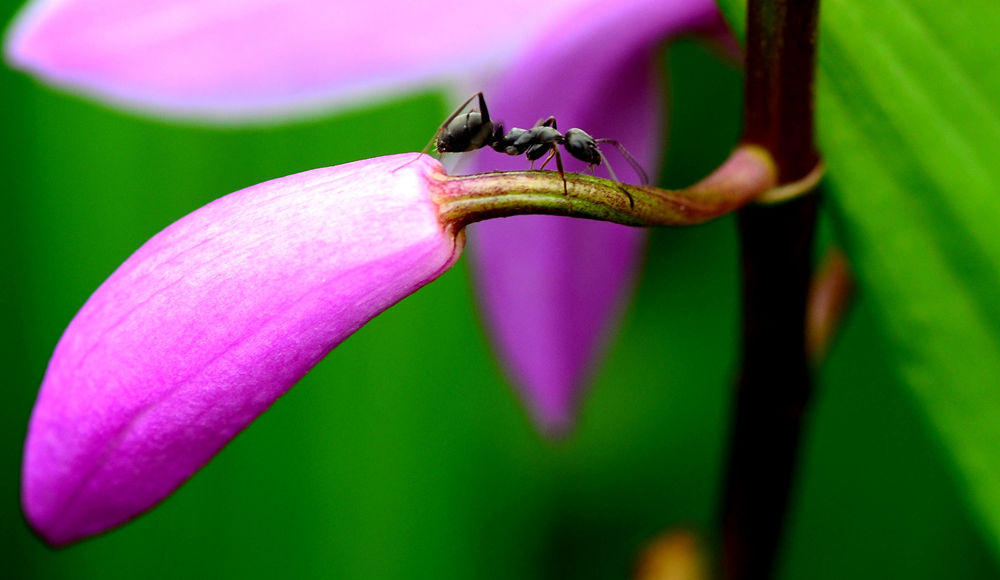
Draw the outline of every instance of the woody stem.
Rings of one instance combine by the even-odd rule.
[[[781,204],[744,207],[737,216],[742,249],[743,297],[743,330],[742,367],[737,384],[722,507],[722,575],[725,580],[764,579],[774,575],[794,485],[801,438],[813,387],[805,341],[805,314],[818,198],[812,193]],[[819,0],[750,0],[748,5],[745,102],[743,143],[759,145],[771,153],[778,169],[779,185],[803,179],[820,163],[813,139],[813,87]]]

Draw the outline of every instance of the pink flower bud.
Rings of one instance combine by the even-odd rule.
[[[443,171],[437,161],[408,153],[310,171],[259,184],[219,199],[178,221],[143,245],[91,296],[64,333],[51,360],[30,422],[24,457],[22,499],[28,521],[48,542],[64,545],[123,523],[163,500],[302,377],[334,347],[376,315],[436,278],[456,262],[464,238],[441,225],[428,178]]]

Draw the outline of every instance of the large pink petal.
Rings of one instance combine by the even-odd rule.
[[[230,118],[293,113],[331,105],[338,101],[368,98],[383,92],[502,64],[557,11],[565,10],[586,0],[506,0],[502,2],[471,3],[454,0],[425,0],[410,2],[395,0],[333,1],[307,0],[34,0],[20,15],[6,41],[7,58],[14,66],[30,71],[52,83],[79,90],[129,106],[173,115]]]
[[[436,205],[429,198],[427,175],[440,170],[440,165],[426,157],[392,173],[413,155],[382,158],[302,173],[260,184],[222,198],[178,221],[143,245],[89,299],[64,333],[51,360],[31,419],[24,457],[22,498],[25,515],[38,532],[53,544],[65,544],[125,522],[166,497],[268,407],[334,347],[376,315],[441,274],[457,260],[462,243],[439,225]]]
[[[607,335],[616,327],[639,262],[645,231],[604,223],[541,216],[484,222],[471,228],[480,299],[499,352],[521,390],[536,421],[547,433],[560,434],[572,424],[580,390],[599,357]],[[541,33],[507,72],[485,92],[491,115],[510,126],[529,127],[540,118],[555,114],[561,130],[579,126],[595,137],[619,139],[654,179],[662,143],[661,97],[654,62],[657,47],[677,33],[714,30],[723,25],[711,0],[635,0],[615,2],[599,1],[572,14]],[[524,169],[527,160],[485,151],[476,158],[475,170]],[[639,178],[611,145],[601,146],[620,180],[634,182]],[[568,171],[581,171],[585,165],[563,154]]]

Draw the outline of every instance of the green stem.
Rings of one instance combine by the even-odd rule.
[[[775,168],[769,157],[762,149],[752,146],[741,146],[711,175],[689,188],[676,190],[616,183],[605,179],[579,174],[565,174],[565,183],[559,173],[548,171],[500,172],[461,176],[438,175],[433,185],[435,201],[439,204],[441,221],[450,227],[460,229],[473,222],[494,218],[526,214],[545,214],[587,218],[634,226],[673,226],[698,224],[731,212],[773,188],[775,184]]]

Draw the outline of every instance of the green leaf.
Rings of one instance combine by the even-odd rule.
[[[995,553],[1000,553],[1000,250],[1000,70],[994,62],[1000,15],[994,0],[963,3],[961,9],[944,0],[831,0],[821,3],[817,120],[821,148],[829,167],[824,191],[857,275],[861,291],[871,296],[878,320],[892,346],[883,355],[914,396],[959,475],[959,485],[965,491]],[[744,0],[719,0],[722,8],[741,35],[745,20]]]

